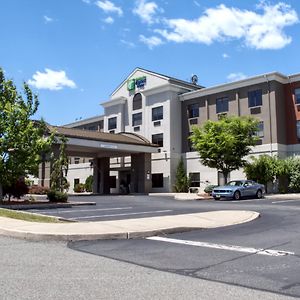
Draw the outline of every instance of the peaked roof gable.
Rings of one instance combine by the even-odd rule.
[[[133,77],[135,73],[139,72],[144,73],[148,75],[156,77],[162,80],[164,80],[170,83],[173,83],[189,89],[192,90],[199,89],[203,87],[201,86],[199,86],[186,81],[181,80],[176,78],[165,75],[155,72],[151,71],[138,67],[137,67],[127,76],[125,80],[123,80],[121,84],[110,94],[111,98],[125,85],[129,79]]]

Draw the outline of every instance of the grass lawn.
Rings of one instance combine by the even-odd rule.
[[[53,223],[61,223],[64,221],[61,221],[53,217],[47,216],[42,216],[25,212],[23,212],[12,210],[0,208],[0,217],[6,217],[16,219],[33,222]]]

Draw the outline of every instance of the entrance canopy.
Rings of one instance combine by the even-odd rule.
[[[133,133],[122,133],[114,134],[78,129],[62,127],[57,127],[48,125],[49,132],[54,132],[58,135],[62,135],[67,138],[66,147],[66,155],[76,157],[87,157],[93,159],[93,193],[110,194],[110,158],[115,157],[120,157],[131,156],[130,165],[128,176],[128,185],[131,187],[129,192],[138,193],[149,193],[151,186],[151,153],[157,153],[159,146],[151,143],[146,139]],[[51,163],[47,169],[45,162],[41,164],[39,177],[43,186],[50,186]],[[57,156],[59,140],[54,147]],[[45,178],[49,178],[47,183]]]
[[[143,153],[158,153],[158,145],[153,144],[143,137],[133,133],[126,133],[126,132],[115,134],[70,128],[48,125],[48,129],[52,132],[63,135],[68,139],[67,144],[67,154],[68,156],[101,158],[102,157],[117,157],[128,156],[132,154]]]

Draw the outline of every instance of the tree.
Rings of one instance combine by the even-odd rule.
[[[279,161],[277,157],[266,155],[261,155],[258,157],[251,157],[252,161],[251,163],[247,163],[244,168],[244,171],[248,179],[256,181],[265,185],[265,186],[267,190],[267,185],[269,182],[273,182],[278,176],[282,165]]]
[[[51,190],[56,191],[63,192],[69,188],[69,185],[66,178],[68,170],[68,158],[66,154],[66,146],[67,138],[63,136],[60,136],[56,138],[60,140],[59,152],[58,157],[56,157],[52,156],[52,171],[50,176],[50,180]]]
[[[176,172],[176,178],[174,188],[175,192],[187,192],[189,188],[189,179],[186,174],[183,161],[182,158],[181,159],[178,164]]]
[[[2,69],[0,67],[0,199],[2,199],[4,186],[7,190],[14,185],[20,177],[25,177],[29,174],[37,174],[39,164],[41,161],[41,154],[49,151],[53,140],[53,134],[45,138],[46,128],[44,120],[35,121],[30,118],[37,112],[39,104],[38,97],[34,94],[26,83],[23,84],[24,93],[19,93],[12,80],[7,80]]]
[[[223,173],[226,184],[227,183],[227,179],[230,172],[244,166],[246,162],[243,158],[251,152],[251,146],[255,146],[258,139],[255,133],[258,129],[258,121],[251,117],[239,117],[234,116],[230,117],[224,117],[217,121],[208,120],[202,127],[198,127],[194,126],[192,129],[192,134],[189,139],[192,141],[193,147],[200,154],[200,160],[202,164],[211,168],[215,168],[219,171]]]
[[[290,157],[283,160],[284,170],[280,175],[281,175],[286,178],[288,185],[288,189],[291,191],[295,192],[299,192],[300,190],[300,158],[298,157]]]
[[[257,181],[265,185],[267,190],[267,184],[270,182],[274,183],[274,180],[278,180],[279,188],[279,192],[287,192],[287,190],[295,192],[300,192],[300,157],[290,157],[285,159],[279,158],[276,156],[262,155],[258,157],[252,157],[252,162],[246,163],[244,170],[247,178]]]

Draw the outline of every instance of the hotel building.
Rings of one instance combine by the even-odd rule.
[[[223,180],[222,175],[215,170],[204,166],[200,163],[198,153],[193,150],[188,138],[194,125],[201,125],[208,120],[217,120],[221,115],[254,116],[259,120],[259,129],[257,133],[260,139],[257,145],[253,147],[251,155],[271,154],[283,157],[300,154],[300,74],[288,76],[275,72],[261,75],[234,82],[206,88],[198,85],[195,75],[191,83],[139,68],[136,68],[115,90],[108,101],[101,103],[104,109],[103,115],[79,121],[65,125],[65,127],[118,134],[126,132],[140,136],[159,146],[159,153],[151,153],[151,175],[152,187],[151,192],[172,192],[174,184],[177,165],[181,158],[185,161],[186,171],[192,180],[191,186],[204,188],[206,184],[221,184]],[[130,186],[130,157],[110,158],[111,193],[120,193],[120,187],[124,182]],[[68,177],[72,189],[76,183],[84,182],[86,177],[92,174],[91,159],[76,157],[70,157],[70,163]],[[243,169],[231,172],[230,179],[244,178]]]

